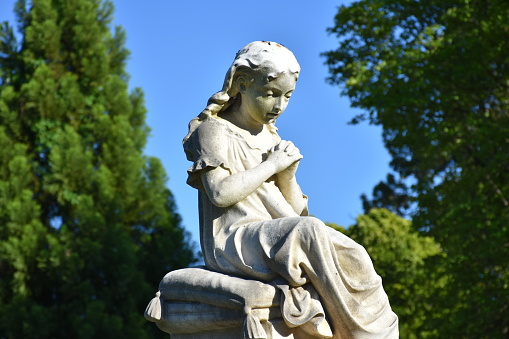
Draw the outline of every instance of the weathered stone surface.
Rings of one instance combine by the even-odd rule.
[[[202,333],[222,329],[233,329],[247,333],[256,333],[263,336],[265,331],[261,322],[266,322],[270,319],[281,319],[280,304],[281,293],[275,286],[257,281],[238,278],[200,268],[189,268],[170,272],[161,281],[158,292],[147,308],[145,315],[148,320],[155,322],[160,329],[168,333]]]
[[[297,183],[295,175],[302,156],[299,149],[290,141],[281,140],[274,123],[284,111],[295,88],[300,68],[293,54],[283,46],[269,42],[254,42],[240,50],[226,75],[222,90],[211,97],[205,110],[189,123],[189,132],[184,141],[184,150],[193,164],[189,170],[188,183],[199,191],[200,239],[206,267],[170,272],[160,284],[159,291],[147,308],[146,317],[176,338],[398,338],[398,319],[391,309],[380,278],[376,273],[368,255],[362,246],[313,217],[307,216],[307,199]]]

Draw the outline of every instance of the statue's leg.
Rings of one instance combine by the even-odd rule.
[[[290,286],[300,286],[311,283],[318,293],[326,311],[328,319],[333,325],[335,338],[398,338],[397,318],[390,308],[389,302],[382,286],[381,279],[376,273],[370,258],[365,249],[346,236],[333,230],[314,217],[294,217],[277,219],[261,223],[254,223],[243,229],[236,237],[243,253],[250,253],[243,258],[247,267],[252,271],[250,275],[256,276],[258,270],[271,270],[286,279]]]

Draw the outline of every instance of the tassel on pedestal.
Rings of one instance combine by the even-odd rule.
[[[243,331],[244,339],[267,339],[267,335],[259,319],[252,314],[250,307],[245,307],[244,312],[245,310],[246,316],[243,326]]]

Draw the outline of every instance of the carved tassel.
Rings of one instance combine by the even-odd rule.
[[[160,321],[161,319],[161,307],[160,292],[158,291],[155,296],[149,303],[145,311],[144,315],[146,319],[153,322]]]
[[[253,315],[250,307],[245,308],[246,317],[243,325],[243,329],[244,339],[266,339],[267,335],[265,331],[258,318]]]

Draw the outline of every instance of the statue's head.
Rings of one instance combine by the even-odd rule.
[[[216,115],[240,100],[240,91],[237,79],[241,77],[247,78],[251,81],[268,82],[282,76],[293,78],[296,82],[300,71],[300,67],[293,53],[285,47],[275,42],[261,41],[255,41],[245,46],[237,53],[234,61],[226,74],[222,90],[211,97],[206,108],[201,115]]]

